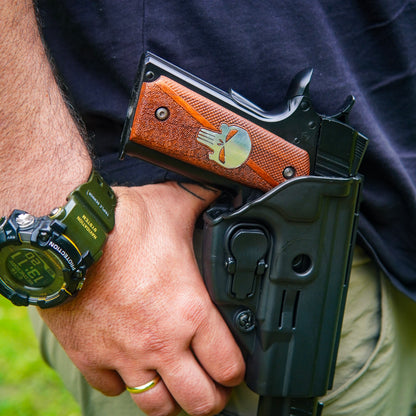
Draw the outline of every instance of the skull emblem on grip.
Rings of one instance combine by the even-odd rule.
[[[212,151],[209,155],[209,159],[214,161],[224,168],[232,169],[240,167],[249,157],[251,150],[251,140],[249,134],[243,129],[239,127],[222,124],[220,133],[205,129],[201,129],[197,137],[198,142],[210,148]]]

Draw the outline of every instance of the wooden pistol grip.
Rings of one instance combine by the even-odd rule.
[[[129,140],[167,155],[242,184],[266,191],[285,181],[289,177],[309,175],[310,165],[308,152],[290,143],[203,96],[164,76],[160,76],[157,80],[150,82],[143,82],[133,121]]]

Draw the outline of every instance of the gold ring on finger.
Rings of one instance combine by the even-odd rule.
[[[158,374],[157,376],[147,383],[144,384],[139,386],[135,387],[126,386],[126,390],[129,392],[133,394],[139,394],[149,390],[156,386],[156,384],[160,381],[160,377]]]

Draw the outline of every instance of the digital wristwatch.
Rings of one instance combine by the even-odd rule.
[[[68,196],[66,206],[59,208],[55,208],[48,216],[36,217],[24,211],[14,210],[8,218],[4,217],[0,219],[0,293],[17,305],[36,305],[42,308],[46,308],[58,305],[75,295],[83,286],[87,268],[99,259],[108,234],[114,228],[114,215],[116,203],[115,194],[98,173],[93,171],[88,181],[77,188]]]

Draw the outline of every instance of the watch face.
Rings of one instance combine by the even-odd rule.
[[[56,274],[54,266],[50,264],[50,260],[44,255],[30,249],[21,249],[11,254],[7,258],[6,263],[7,269],[13,279],[17,282],[32,287],[45,287],[50,285],[54,281]]]
[[[1,258],[4,260],[0,262],[0,273],[5,283],[19,291],[19,289],[30,296],[43,297],[52,295],[60,290],[64,283],[63,269],[66,267],[59,258],[51,251],[34,248],[29,244],[21,244],[18,248],[14,245],[6,246],[1,249]]]

